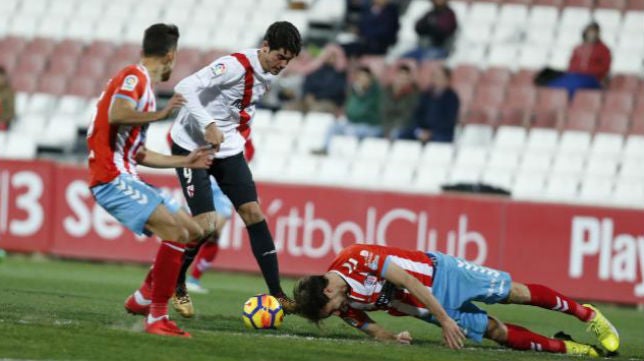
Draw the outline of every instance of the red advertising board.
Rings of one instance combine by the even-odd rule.
[[[281,272],[288,274],[308,274],[323,272],[339,250],[354,242],[386,245],[424,250],[435,250],[462,257],[474,262],[509,271],[516,281],[545,284],[578,298],[644,304],[644,210],[636,210],[520,202],[503,198],[449,195],[413,195],[326,187],[261,183],[259,187],[260,201],[273,234],[278,251]],[[0,162],[0,247],[12,251],[40,251],[68,257],[87,259],[151,262],[159,241],[154,238],[134,236],[95,203],[87,186],[87,171],[83,168],[58,165],[47,162]],[[243,224],[236,216],[226,228],[220,242],[222,248],[214,266],[221,269],[258,271]],[[146,175],[144,179],[184,201],[178,183],[173,175]]]

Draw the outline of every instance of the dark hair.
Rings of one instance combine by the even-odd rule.
[[[302,41],[300,33],[296,27],[292,23],[285,21],[278,21],[269,26],[264,36],[264,39],[268,44],[270,50],[276,50],[283,49],[291,53],[295,56],[299,55],[302,45]]]
[[[449,81],[450,79],[451,81],[452,74],[452,70],[448,67],[442,64],[441,69],[445,74]]]
[[[310,276],[300,279],[295,286],[293,293],[298,310],[297,310],[300,315],[317,324],[322,320],[321,313],[324,306],[329,302],[329,298],[324,294],[324,290],[328,285],[328,279],[321,275]]]
[[[366,73],[369,77],[373,77],[374,76],[372,71],[370,67],[366,65],[361,65],[356,68],[356,72],[362,72]]]
[[[0,65],[0,74],[4,75],[8,73],[7,72],[5,68],[3,67],[5,66]]]
[[[409,74],[413,71],[412,70],[411,67],[407,64],[402,64],[397,67],[398,72],[399,71],[403,71]]]
[[[147,57],[156,56],[164,56],[169,52],[177,48],[177,45],[179,37],[179,31],[176,25],[170,24],[157,23],[152,25],[145,30],[143,42],[143,55]]]

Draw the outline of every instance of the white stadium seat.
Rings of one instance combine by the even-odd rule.
[[[48,122],[43,134],[37,139],[37,145],[60,149],[66,152],[71,151],[74,145],[74,140],[76,139],[77,131],[76,125],[74,119],[67,115],[54,115]]]
[[[527,136],[527,132],[524,127],[510,126],[500,126],[497,130],[494,140],[494,149],[513,151],[522,149],[525,145],[526,140]]]
[[[496,187],[502,188],[506,190],[511,190],[513,184],[514,174],[512,171],[506,168],[497,168],[487,167],[482,176],[481,181],[482,183]]]
[[[381,161],[386,159],[389,153],[390,147],[390,143],[387,139],[377,138],[366,138],[359,144],[358,151],[356,157],[358,159],[364,160],[365,159],[373,160],[377,160]]]
[[[630,158],[632,159],[625,159],[621,165],[620,172],[620,178],[625,179],[630,179],[642,181],[644,182],[644,167],[641,159]]]
[[[635,159],[644,160],[644,136],[638,135],[630,135],[627,139],[623,151],[623,157],[626,159]]]
[[[480,169],[484,167],[487,161],[487,148],[483,147],[461,147],[458,152],[455,162],[455,166],[475,168]]]
[[[3,153],[4,152],[7,141],[7,132],[0,132],[0,158]]]
[[[35,139],[39,139],[41,135],[45,134],[45,128],[47,127],[48,117],[43,114],[33,114],[29,113],[20,117],[19,121],[13,125],[15,129],[24,134],[28,134]]]
[[[348,180],[347,178],[348,184],[358,187],[376,188],[380,183],[382,166],[379,161],[363,160],[361,161],[354,161],[350,170]]]
[[[294,155],[289,158],[286,170],[285,179],[289,181],[311,183],[317,181],[318,163],[319,161],[317,157],[306,155]]]
[[[543,48],[546,53],[549,53],[551,45],[554,43],[555,37],[555,27],[548,27],[544,28],[542,25],[530,26],[526,31],[526,46],[532,45],[533,46],[537,46]]]
[[[579,185],[579,178],[574,176],[564,175],[553,175],[549,177],[545,190],[544,196],[551,200],[560,201],[573,201],[577,196]]]
[[[62,114],[72,115],[79,114],[83,111],[86,105],[86,101],[84,98],[72,95],[65,95],[60,98],[58,102],[58,106],[56,110],[57,113]]]
[[[20,36],[22,37],[31,38],[35,36],[38,27],[41,19],[42,18],[38,15],[20,13],[11,19],[7,31],[8,35]]]
[[[334,122],[335,118],[332,114],[326,113],[313,112],[309,112],[304,116],[303,133],[308,134],[321,136],[325,136],[329,128]]]
[[[588,8],[570,7],[564,7],[561,14],[561,18],[559,24],[559,29],[567,29],[576,30],[576,35],[579,35],[582,29],[592,20],[592,16],[591,12]]]
[[[550,153],[546,153],[539,151],[531,151],[525,153],[521,162],[520,167],[521,171],[540,172],[548,172],[552,165],[552,156]]]
[[[397,163],[393,164],[385,164],[383,168],[383,172],[380,185],[385,189],[396,191],[405,191],[409,189],[414,178],[415,168],[413,164],[407,163]]]
[[[524,5],[518,4],[505,4],[501,6],[500,15],[499,13],[498,22],[501,24],[525,25],[528,19],[528,7]]]
[[[531,27],[539,27],[543,29],[556,27],[557,21],[558,23],[559,12],[556,7],[547,6],[543,6],[537,5],[531,7],[528,17],[528,22]]]
[[[459,146],[487,146],[491,143],[493,135],[493,129],[490,125],[474,124],[469,124],[464,127],[462,134],[458,138],[458,142]]]
[[[588,177],[590,178],[585,178],[581,185],[579,196],[580,199],[584,201],[605,203],[609,203],[611,201],[613,190],[613,182],[612,178],[600,177]]]
[[[388,159],[388,164],[397,163],[407,163],[416,164],[420,158],[423,149],[421,144],[417,141],[403,140],[398,140],[393,143],[389,152]]]
[[[23,13],[32,15],[43,14],[49,11],[50,5],[50,0],[21,0],[20,3],[20,11]],[[53,1],[54,4],[57,1]],[[72,4],[74,3],[70,1]]]
[[[4,152],[0,156],[1,157],[7,159],[34,159],[36,156],[37,147],[35,139],[32,135],[13,130],[8,135]]]
[[[534,172],[521,172],[516,175],[514,184],[512,188],[512,197],[519,199],[539,199],[544,192],[545,182],[545,177],[544,173]]]
[[[257,180],[274,181],[279,181],[284,179],[287,162],[287,157],[283,156],[279,156],[277,157],[266,153],[258,152],[256,157],[251,163],[253,175]]]
[[[613,195],[613,199],[615,203],[622,205],[639,206],[640,208],[644,201],[644,183],[640,181],[624,180],[620,179],[615,185]]]
[[[613,9],[595,9],[593,13],[593,17],[595,21],[599,24],[602,30],[602,35],[608,29],[616,29],[620,27],[622,20],[622,16],[619,10]]]
[[[292,135],[288,134],[282,134],[272,133],[267,136],[263,143],[263,149],[261,149],[261,152],[265,152],[268,154],[285,157],[292,153],[294,147],[294,143],[295,139]]]
[[[624,140],[622,136],[618,134],[602,133],[597,133],[594,137],[591,145],[590,152],[594,156],[600,156],[614,158],[620,155],[623,147]]]
[[[492,152],[491,151],[487,167],[499,168],[502,169],[513,170],[517,168],[519,164],[519,155],[516,153],[503,150],[498,151],[496,150]]]
[[[161,122],[157,122],[151,123],[148,129],[147,133],[146,144],[145,143],[146,148],[150,149],[157,152],[168,155],[171,154],[170,146],[167,140],[167,135],[172,123],[171,121],[163,121]]]
[[[642,24],[644,24],[644,11],[627,11],[624,15],[622,27],[622,32],[628,32],[641,33],[642,29]]]
[[[331,158],[327,157],[320,160],[319,166],[318,179],[319,182],[329,184],[337,184],[339,185],[344,183],[350,170],[351,163],[349,158]]]
[[[485,23],[490,24],[496,23],[498,14],[498,8],[497,4],[489,3],[475,2],[470,5],[468,18],[467,20],[470,25]]]
[[[45,36],[51,38],[55,40],[60,40],[64,38],[68,27],[70,23],[62,21],[57,17],[44,17],[38,25],[36,29],[36,34],[39,36]]]
[[[355,137],[347,136],[334,136],[331,140],[329,145],[328,154],[333,157],[338,158],[352,158],[356,155],[358,148],[358,141]]]
[[[569,130],[562,132],[559,148],[559,153],[580,154],[585,153],[590,147],[591,137],[591,133],[580,131]]]
[[[616,175],[619,163],[616,159],[606,158],[599,156],[591,156],[587,161],[585,172],[588,176],[595,176],[612,177]]]
[[[447,182],[449,172],[447,168],[441,167],[421,167],[417,169],[416,176],[412,184],[412,188],[419,191],[429,192],[433,193],[441,191],[441,186]]]
[[[282,133],[286,133],[297,134],[300,130],[302,126],[303,120],[302,113],[298,111],[292,111],[283,110],[276,112],[273,118],[272,127],[275,131]]]
[[[554,163],[551,171],[557,174],[577,175],[583,172],[584,168],[584,156],[577,154],[558,154],[554,159]]]
[[[441,167],[449,166],[452,162],[454,155],[454,148],[452,144],[446,143],[440,143],[434,142],[426,145],[423,150],[419,163],[421,167],[426,167],[443,166]]]
[[[477,168],[473,167],[456,165],[450,171],[448,180],[450,184],[465,183],[478,183],[481,178],[481,168]]]
[[[253,132],[260,132],[269,131],[272,129],[273,117],[273,113],[271,110],[263,109],[257,109],[252,119],[251,128]]]
[[[487,66],[494,66],[507,67],[515,70],[517,64],[518,54],[518,47],[515,45],[495,45],[490,51],[487,60]]]

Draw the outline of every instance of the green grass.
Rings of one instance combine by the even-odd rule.
[[[335,319],[329,320],[319,329],[297,317],[289,316],[279,331],[250,331],[245,329],[240,317],[241,306],[248,297],[264,289],[261,277],[246,274],[210,273],[204,279],[204,285],[212,290],[210,294],[193,296],[199,316],[189,320],[174,319],[194,336],[189,340],[151,336],[142,332],[142,318],[127,315],[121,306],[124,298],[138,286],[146,271],[145,267],[63,261],[41,260],[37,261],[13,256],[0,263],[0,359],[65,360],[296,360],[547,360],[567,359],[559,355],[508,351],[488,341],[478,346],[470,342],[464,350],[452,351],[441,345],[439,328],[414,319],[389,317],[385,314],[376,314],[375,319],[393,331],[410,330],[415,340],[411,346],[378,343],[367,339],[361,334]],[[563,329],[581,341],[595,342],[584,330],[584,325],[569,316],[530,307],[508,306],[494,306],[487,309],[503,320],[524,325],[547,335]],[[618,359],[641,359],[644,355],[644,315],[634,310],[603,305],[602,309],[621,331],[622,345]],[[291,288],[294,280],[285,280],[285,287]]]

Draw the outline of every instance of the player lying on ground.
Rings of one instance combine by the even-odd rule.
[[[275,78],[301,50],[301,37],[297,28],[290,23],[282,21],[274,23],[267,29],[261,48],[244,50],[215,60],[212,64],[185,78],[174,89],[186,98],[186,103],[177,116],[171,131],[172,144],[172,154],[184,155],[200,146],[211,145],[216,151],[215,159],[209,170],[176,169],[187,202],[195,221],[206,231],[206,238],[215,232],[216,214],[212,199],[210,176],[214,177],[222,191],[231,201],[246,226],[253,254],[258,263],[270,293],[278,299],[286,312],[292,312],[294,304],[283,291],[280,283],[278,261],[273,239],[258,201],[256,186],[243,154],[245,142],[250,135],[252,118],[255,111],[255,105],[270,87]],[[195,313],[191,300],[184,287],[178,287],[173,305],[180,314],[189,317]],[[189,253],[194,255],[197,247],[190,247]]]
[[[143,41],[142,58],[139,64],[127,66],[109,81],[97,104],[97,111],[88,131],[90,182],[91,191],[97,203],[124,225],[137,234],[155,234],[163,240],[160,246],[153,265],[140,289],[126,299],[125,308],[132,313],[146,315],[145,331],[153,334],[191,337],[168,318],[168,301],[173,293],[186,243],[202,238],[204,233],[199,226],[173,199],[139,179],[136,169],[137,164],[158,168],[173,168],[180,167],[200,169],[208,168],[211,164],[212,152],[197,148],[187,156],[167,156],[148,150],[144,146],[148,124],[168,117],[172,111],[184,103],[183,97],[177,94],[171,98],[167,106],[157,112],[153,84],[169,80],[175,61],[179,33],[176,25],[156,24],[146,29]]]
[[[478,301],[490,304],[497,303],[531,305],[572,315],[585,322],[598,338],[602,346],[609,351],[616,351],[619,346],[619,337],[617,331],[598,309],[590,305],[581,305],[569,298],[542,285],[513,282],[508,273],[476,265],[461,259],[437,252],[426,253],[374,245],[352,245],[340,252],[324,275],[305,277],[296,284],[294,292],[295,300],[301,315],[316,323],[331,315],[340,316],[349,324],[379,340],[395,340],[402,343],[409,343],[412,339],[407,331],[394,335],[370,319],[365,311],[383,310],[395,316],[413,316],[441,326],[445,343],[452,349],[462,348],[465,336],[479,343],[484,337],[516,350],[530,350],[591,356],[598,356],[597,350],[589,345],[549,338],[532,332],[520,326],[502,322],[475,305],[472,301]]]

